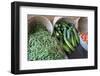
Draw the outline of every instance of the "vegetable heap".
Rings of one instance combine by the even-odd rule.
[[[36,26],[35,25],[35,30],[32,31],[34,32],[29,33],[28,42],[28,59],[29,61],[38,60],[53,60],[60,59],[64,59],[65,56],[63,52],[62,52],[60,47],[58,43],[56,38],[51,36],[51,35],[45,28],[44,26],[43,28],[44,25],[37,23],[39,24],[35,24]]]
[[[69,54],[73,52],[80,42],[79,36],[77,31],[73,24],[69,23],[67,23],[67,22],[63,20],[60,20],[55,24],[54,31],[53,35],[57,37],[57,38],[60,42],[64,50]]]

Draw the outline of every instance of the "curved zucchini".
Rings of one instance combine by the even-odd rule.
[[[74,39],[74,35],[71,31],[71,41],[73,46],[75,47],[76,46],[75,42],[77,41]]]
[[[63,48],[64,48],[66,52],[70,54],[71,53],[70,49],[67,45],[63,44]]]
[[[66,28],[64,28],[64,34],[63,32],[64,36],[64,39],[65,43],[69,46],[71,50],[74,50],[74,48],[69,42],[66,38]]]
[[[74,27],[73,30],[77,43],[79,44],[80,40],[78,34],[75,29]]]

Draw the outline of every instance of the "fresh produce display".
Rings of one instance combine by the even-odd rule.
[[[74,51],[75,51],[75,49],[78,45],[80,42],[79,36],[77,31],[73,24],[69,23],[67,23],[67,22],[63,20],[59,20],[55,25],[54,27],[54,31],[53,35],[59,40],[64,50],[70,54],[71,53]]]
[[[34,30],[30,33],[29,33],[28,37],[29,35],[28,40],[28,59],[29,61],[40,60],[51,60],[64,59],[65,55],[65,53],[61,51],[60,45],[59,44],[56,38],[51,36],[51,35],[45,28],[44,26],[39,23],[34,26],[36,26]]]
[[[77,19],[81,19],[81,17],[68,16],[69,17],[49,16],[32,16],[32,18],[29,18],[28,21],[29,21],[28,24],[28,41],[27,45],[28,43],[27,50],[27,59],[28,61],[43,60],[51,60],[68,59],[85,58],[89,57],[88,56],[88,35],[87,29],[83,28],[83,24],[87,26],[87,23],[83,21]],[[86,19],[86,17],[82,17],[82,18]],[[86,32],[87,32],[87,33],[83,33]]]

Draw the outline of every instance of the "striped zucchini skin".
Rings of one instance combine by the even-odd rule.
[[[78,44],[79,44],[80,40],[78,34],[75,29],[74,27],[73,30],[73,31]]]
[[[67,52],[69,53],[67,54],[71,54],[70,48],[66,45],[63,45],[64,50]]]
[[[74,48],[76,46],[74,38],[74,36],[71,36],[71,41]],[[72,31],[71,34],[72,35],[73,35]]]
[[[72,49],[70,50],[74,50],[74,48],[69,42],[66,37],[66,28],[64,28],[64,34],[63,32],[64,36],[64,40],[67,45]]]

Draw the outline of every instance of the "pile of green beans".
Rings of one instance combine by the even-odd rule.
[[[29,34],[28,41],[28,59],[29,61],[40,60],[51,60],[64,59],[65,55],[64,52],[62,52],[59,44],[56,38],[51,36],[51,35],[48,31],[44,30],[44,28],[39,27],[44,25],[40,25],[38,26],[37,24],[38,28],[37,27],[38,30],[34,32],[34,31]]]

